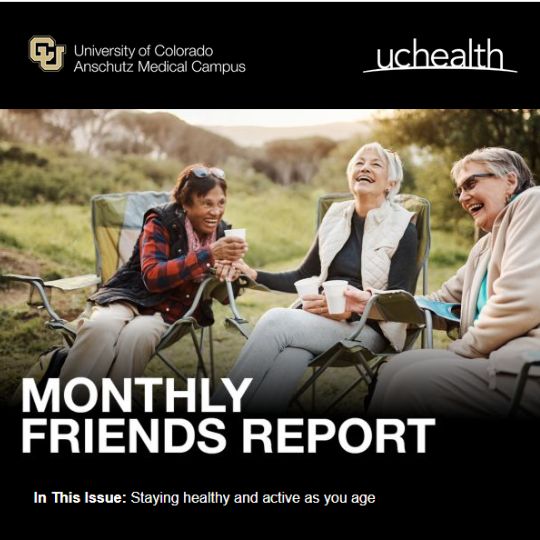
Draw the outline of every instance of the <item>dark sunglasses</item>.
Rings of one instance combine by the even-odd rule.
[[[453,194],[455,199],[458,201],[463,191],[468,192],[475,188],[478,182],[482,178],[493,177],[497,176],[493,173],[477,173],[468,177],[460,186],[455,188]]]
[[[225,179],[225,173],[222,169],[214,167],[209,168],[201,166],[191,168],[190,172],[198,178],[205,178],[212,175],[216,177],[221,179]]]

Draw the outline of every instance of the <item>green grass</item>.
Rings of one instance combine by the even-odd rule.
[[[68,205],[59,206],[48,203],[29,207],[11,207],[0,204],[0,246],[17,249],[54,265],[59,274],[90,273],[94,271],[94,247],[90,223],[90,209],[82,206]],[[275,261],[285,261],[302,256],[307,250],[312,241],[315,228],[313,213],[314,202],[306,190],[293,198],[285,188],[275,188],[258,195],[240,195],[229,200],[225,219],[236,227],[246,227],[250,249],[246,258],[249,264],[259,267]]]
[[[432,231],[432,240],[430,256],[430,265],[440,268],[444,268],[449,267],[453,268],[462,266],[465,262],[472,245],[472,241],[463,238],[457,234],[451,234],[441,231]]]
[[[58,206],[44,205],[13,208],[0,205],[0,247],[34,262],[38,261],[45,274],[65,276],[94,271],[94,250],[89,223],[89,210],[85,207],[69,205]],[[293,268],[301,261],[312,241],[315,227],[314,218],[314,195],[307,190],[292,190],[273,188],[260,193],[231,197],[225,218],[238,227],[246,227],[250,249],[247,259],[253,266],[274,270]],[[19,289],[0,291],[9,296],[10,302],[0,312],[0,402],[7,401],[24,375],[35,362],[40,352],[60,342],[59,335],[45,328],[46,315],[24,305],[25,297]],[[444,280],[451,276],[460,265],[468,250],[467,245],[446,233],[434,232],[433,237],[432,262],[429,275],[430,291],[436,290]],[[232,366],[244,342],[244,338],[225,329],[222,320],[231,313],[227,306],[215,305],[216,323],[214,328],[216,367],[217,377],[225,376]],[[241,312],[253,325],[266,310],[273,307],[290,305],[294,295],[248,291],[237,301]],[[335,369],[319,384],[319,394],[323,403],[345,387],[353,372],[347,369]],[[83,308],[86,292],[66,294],[54,292],[53,304],[62,316],[73,318]],[[188,374],[193,374],[196,360],[190,341],[185,338],[166,351]],[[170,372],[157,358],[148,365],[146,373],[153,376],[171,376]],[[345,401],[340,411],[359,411],[361,393],[354,393]],[[443,347],[449,342],[445,335],[437,332],[435,342],[436,346]],[[10,267],[0,267],[1,272],[12,271]]]
[[[39,259],[44,262],[49,271],[65,276],[93,272],[95,268],[94,248],[90,224],[90,209],[82,206],[68,205],[59,206],[48,203],[29,207],[9,207],[4,205],[0,206],[0,229],[3,233],[0,237],[0,246],[9,247],[15,247],[29,256]]]

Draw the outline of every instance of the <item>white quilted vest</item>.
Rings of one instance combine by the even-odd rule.
[[[385,201],[382,206],[371,210],[367,214],[365,221],[361,260],[362,286],[364,290],[383,290],[387,289],[391,259],[411,219],[414,214],[406,210],[397,204]],[[351,233],[351,221],[355,208],[354,201],[346,201],[332,204],[323,219],[318,232],[319,238],[319,250],[321,265],[320,283],[326,281],[329,267],[336,255],[343,247]],[[380,321],[379,325],[383,333],[396,351],[402,351],[405,341],[407,324]]]

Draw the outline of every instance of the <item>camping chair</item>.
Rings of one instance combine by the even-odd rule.
[[[34,291],[38,292],[40,299],[40,306],[46,309],[51,318],[45,323],[47,327],[60,332],[67,346],[72,346],[76,336],[76,321],[71,323],[62,319],[53,308],[50,301],[50,291],[54,289],[69,291],[98,285],[107,281],[130,257],[135,243],[140,233],[145,212],[151,208],[169,201],[171,194],[164,192],[136,192],[131,193],[96,195],[91,199],[91,216],[96,256],[96,274],[92,274],[50,281],[44,281],[39,277],[10,274],[2,276],[2,280],[23,282],[31,285],[29,304],[31,304]],[[224,284],[212,277],[208,277],[200,284],[191,307],[183,317],[170,325],[161,338],[154,354],[158,357],[180,378],[186,382],[187,377],[163,355],[163,350],[177,341],[186,334],[190,334],[197,354],[196,376],[209,377],[204,358],[204,336],[208,334],[210,377],[214,381],[214,358],[211,326],[205,328],[199,326],[193,315],[200,302],[215,298],[224,301],[228,297],[234,299],[231,283]]]
[[[363,346],[357,338],[369,318],[408,324],[406,340],[403,350],[411,349],[421,332],[423,336],[423,348],[432,348],[432,320],[431,313],[418,307],[412,295],[406,291],[386,291],[380,294],[373,295],[368,302],[355,332],[348,338],[339,342],[313,359],[308,366],[313,368],[313,373],[294,395],[291,401],[297,404],[303,409],[299,399],[308,389],[312,387],[312,408],[315,409],[315,382],[329,367],[354,367],[358,376],[352,383],[333,400],[326,410],[331,409],[344,398],[363,381],[368,387],[372,383],[381,364],[395,352],[390,346],[381,353],[374,353]],[[430,246],[430,203],[426,199],[413,195],[402,194],[396,197],[396,202],[415,214],[412,221],[416,225],[418,237],[418,247],[416,261],[416,282],[422,272],[422,294],[427,294],[428,282],[428,261]],[[328,194],[319,199],[317,215],[318,226],[332,203],[352,199],[351,194]]]

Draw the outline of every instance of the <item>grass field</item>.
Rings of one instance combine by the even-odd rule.
[[[94,251],[88,207],[45,205],[14,208],[0,205],[0,273],[13,272],[44,276],[50,278],[94,272]],[[302,258],[312,241],[315,227],[315,195],[303,189],[292,192],[276,188],[269,192],[230,199],[226,219],[235,225],[247,229],[250,248],[247,259],[253,266],[274,270],[293,268]],[[60,342],[59,336],[44,327],[46,315],[26,305],[27,291],[20,287],[0,288],[0,402],[6,402],[41,351]],[[469,248],[467,242],[436,231],[433,235],[432,262],[430,269],[430,290],[434,290],[463,263]],[[215,310],[217,324],[214,328],[215,350],[218,378],[227,374],[243,344],[243,338],[226,330],[221,321],[230,314],[228,306],[216,305]],[[290,305],[294,295],[248,291],[237,301],[243,316],[253,323],[270,307]],[[53,303],[60,315],[68,319],[74,318],[84,305],[87,291],[67,294],[53,293]],[[323,402],[345,386],[351,375],[348,369],[334,369],[320,385],[319,393]],[[195,353],[185,338],[169,349],[168,354],[189,374],[195,367]],[[170,376],[168,369],[155,358],[148,366],[146,374],[154,376]],[[358,394],[353,394],[341,406],[343,411],[357,409],[361,403]],[[447,338],[439,333],[436,337],[436,346],[445,346]]]

